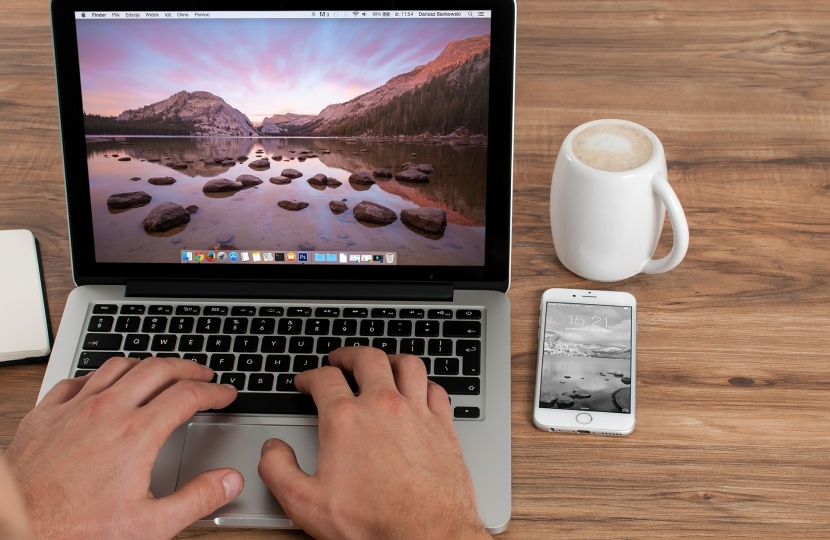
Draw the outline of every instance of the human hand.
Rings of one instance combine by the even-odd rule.
[[[31,538],[31,534],[23,502],[17,489],[11,472],[5,460],[0,455],[0,538],[7,540],[27,540]]]
[[[22,421],[6,453],[25,500],[35,538],[168,539],[193,522],[211,513],[237,496],[242,489],[243,478],[236,470],[226,468],[204,472],[167,497],[155,499],[149,490],[151,472],[160,449],[171,433],[197,411],[225,407],[236,398],[236,389],[210,382],[214,371],[195,362],[176,359],[149,358],[142,361],[126,358],[112,358],[92,375],[59,382]]]
[[[319,415],[319,448],[317,471],[312,477],[300,470],[292,447],[276,438],[264,443],[259,473],[291,519],[308,533],[319,539],[383,538],[388,539],[430,538],[489,538],[479,518],[473,484],[463,459],[453,423],[448,396],[442,387],[427,380],[424,364],[419,358],[408,355],[389,356],[377,349],[365,347],[344,347],[328,355],[332,366],[303,372],[295,377],[296,389],[313,396]],[[361,391],[358,397],[354,396],[339,368],[353,373]]]

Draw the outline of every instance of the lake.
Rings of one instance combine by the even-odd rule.
[[[572,394],[577,387],[591,394],[590,398],[576,398],[573,406],[567,409],[574,410],[587,410],[601,412],[622,412],[615,405],[611,394],[622,389],[630,389],[630,385],[623,384],[621,378],[626,377],[630,378],[630,359],[619,359],[544,355],[543,360],[540,395],[540,400],[548,402],[563,394]],[[618,377],[610,374],[611,370],[622,373],[622,377]]]

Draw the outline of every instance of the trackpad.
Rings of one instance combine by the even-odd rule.
[[[267,514],[285,516],[284,511],[257,473],[263,442],[271,438],[280,438],[294,449],[301,469],[310,475],[316,473],[318,447],[317,426],[293,426],[206,424],[193,423],[188,426],[176,488],[177,490],[188,481],[202,472],[216,468],[231,467],[241,472],[245,480],[243,491],[238,497],[215,513],[210,518],[231,514]]]

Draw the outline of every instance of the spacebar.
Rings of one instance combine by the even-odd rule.
[[[235,401],[225,408],[213,412],[232,413],[282,414],[307,415],[317,415],[317,410],[312,398],[303,394],[293,393],[239,393]]]

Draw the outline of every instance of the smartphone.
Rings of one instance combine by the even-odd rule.
[[[636,338],[636,299],[630,294],[621,292],[562,289],[549,289],[543,294],[540,307],[538,354],[533,414],[534,425],[544,431],[619,436],[631,434],[635,426]]]

